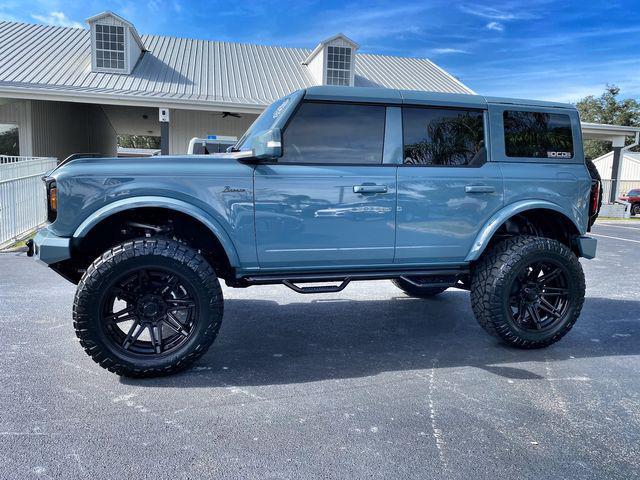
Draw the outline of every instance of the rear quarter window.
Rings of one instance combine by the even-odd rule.
[[[571,159],[574,155],[571,121],[569,115],[531,111],[504,111],[503,115],[505,146],[505,153],[507,157],[554,159]]]

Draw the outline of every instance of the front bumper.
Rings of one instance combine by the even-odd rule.
[[[578,248],[580,256],[589,259],[593,259],[596,254],[597,243],[597,239],[591,237],[581,236],[576,239],[576,244]]]
[[[66,260],[71,257],[70,248],[70,238],[60,237],[52,233],[47,226],[38,232],[33,239],[33,255],[40,261],[48,265]]]

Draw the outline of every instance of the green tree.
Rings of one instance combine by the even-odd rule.
[[[160,149],[160,137],[154,136],[133,135],[129,134],[123,134],[117,136],[118,146],[128,148],[135,148]]]
[[[586,122],[631,126],[640,126],[640,103],[634,99],[619,100],[620,88],[614,85],[607,85],[603,94],[598,97],[590,95],[577,102],[576,107],[580,113],[581,121]],[[584,140],[585,157],[592,159],[596,158],[610,151],[611,147],[610,142],[595,140]],[[633,140],[629,139],[628,144]]]

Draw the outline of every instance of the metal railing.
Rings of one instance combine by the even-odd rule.
[[[34,229],[46,221],[46,197],[45,186],[41,179],[42,175],[47,171],[55,167],[57,162],[55,158],[45,157],[14,157],[0,156],[0,247],[10,243],[14,241],[27,232]]]
[[[640,180],[629,180],[625,181],[619,181],[619,188],[615,198],[617,198],[633,189],[640,189]],[[604,203],[608,203],[609,202],[611,190],[613,181],[610,179],[603,179],[602,182],[603,189],[602,196]]]

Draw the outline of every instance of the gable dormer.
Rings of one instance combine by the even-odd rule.
[[[331,85],[354,86],[355,59],[355,54],[359,46],[354,42],[343,34],[337,34],[319,43],[303,63],[307,66],[315,79],[319,85]]]
[[[140,56],[145,50],[144,45],[133,24],[121,17],[108,11],[91,17],[85,21],[90,25],[91,39],[92,72],[100,72],[130,74]]]

